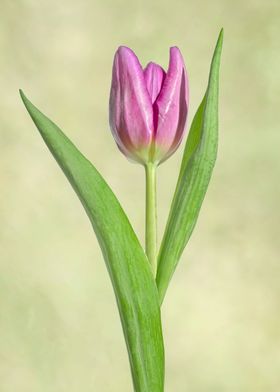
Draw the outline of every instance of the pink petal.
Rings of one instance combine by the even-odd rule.
[[[112,132],[119,147],[126,155],[133,156],[135,149],[139,149],[147,147],[151,143],[153,132],[153,112],[151,99],[147,90],[143,71],[138,59],[132,50],[126,47],[120,46],[115,55],[113,67],[111,91],[110,96],[110,124]]]
[[[169,67],[160,93],[154,105],[157,107],[158,113],[158,122],[156,132],[156,143],[159,152],[166,153],[164,157],[165,159],[169,156],[176,150],[180,143],[184,134],[186,120],[188,108],[189,93],[187,73],[186,72],[183,59],[179,49],[173,46],[170,50],[170,56]]]
[[[155,102],[159,94],[162,87],[163,81],[165,77],[165,72],[162,67],[157,64],[150,62],[146,67],[144,70],[144,75],[146,83],[147,88],[150,96],[152,100],[152,105]]]

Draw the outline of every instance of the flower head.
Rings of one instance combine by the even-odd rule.
[[[188,80],[182,56],[179,49],[175,47],[170,48],[170,58],[167,72],[158,64],[151,62],[143,69],[137,57],[131,49],[121,45],[116,52],[113,67],[110,98],[110,124],[113,135],[120,150],[129,158],[144,164],[151,162],[158,164],[169,157],[178,147],[184,134],[188,108]]]

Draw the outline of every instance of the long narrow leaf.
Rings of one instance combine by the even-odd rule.
[[[180,257],[190,237],[196,223],[203,200],[207,190],[216,158],[217,153],[218,131],[218,101],[219,69],[223,37],[223,31],[221,31],[217,43],[212,60],[207,90],[205,95],[194,118],[186,144],[181,166],[178,180],[169,215],[158,258],[157,283],[161,303],[162,302],[170,280],[174,272]]]
[[[21,92],[21,96],[27,109],[48,147],[73,187],[84,207],[91,222],[101,247],[114,290],[118,306],[128,350],[135,392],[162,392],[164,375],[164,355],[160,315],[158,293],[146,256],[128,220],[117,199],[102,177],[93,166],[78,150],[59,128],[38,110]]]

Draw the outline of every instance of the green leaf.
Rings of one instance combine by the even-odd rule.
[[[79,151],[57,126],[39,111],[21,92],[21,96],[28,111],[49,149],[65,174],[77,194],[85,209],[98,239],[114,289],[128,351],[135,392],[162,392],[164,379],[164,353],[158,295],[157,288],[146,256],[128,220],[117,199],[102,177],[94,167]]]
[[[193,120],[187,141],[181,165],[180,172],[167,223],[158,258],[158,267],[156,280],[159,292],[160,302],[162,302],[169,283],[184,249],[191,235],[197,220],[202,203],[207,190],[216,158],[217,153],[218,133],[218,100],[219,70],[221,53],[223,38],[223,29],[220,33],[214,53],[211,65],[208,86],[204,97]]]

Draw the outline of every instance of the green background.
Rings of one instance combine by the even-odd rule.
[[[0,0],[0,181],[0,392],[20,392],[132,391],[128,360],[112,289],[98,245],[86,216],[77,198],[45,146],[20,101],[17,88],[22,88],[30,99],[60,126],[101,172],[118,196],[142,242],[144,238],[144,173],[142,167],[129,163],[116,147],[108,126],[108,101],[113,55],[119,45],[124,44],[134,49],[144,66],[150,59],[167,67],[169,46],[178,45],[185,58],[190,80],[190,105],[189,124],[205,90],[210,61],[220,27],[224,26],[225,36],[221,70],[220,113],[220,141],[217,165],[197,226],[173,279],[162,309],[166,349],[166,391],[215,392],[278,392],[280,363],[280,258],[279,254],[280,214],[280,138],[279,119],[280,63],[280,6],[278,0],[148,1],[109,0],[81,1]],[[160,236],[164,228],[182,154],[182,146],[176,154],[159,168],[158,200]]]

